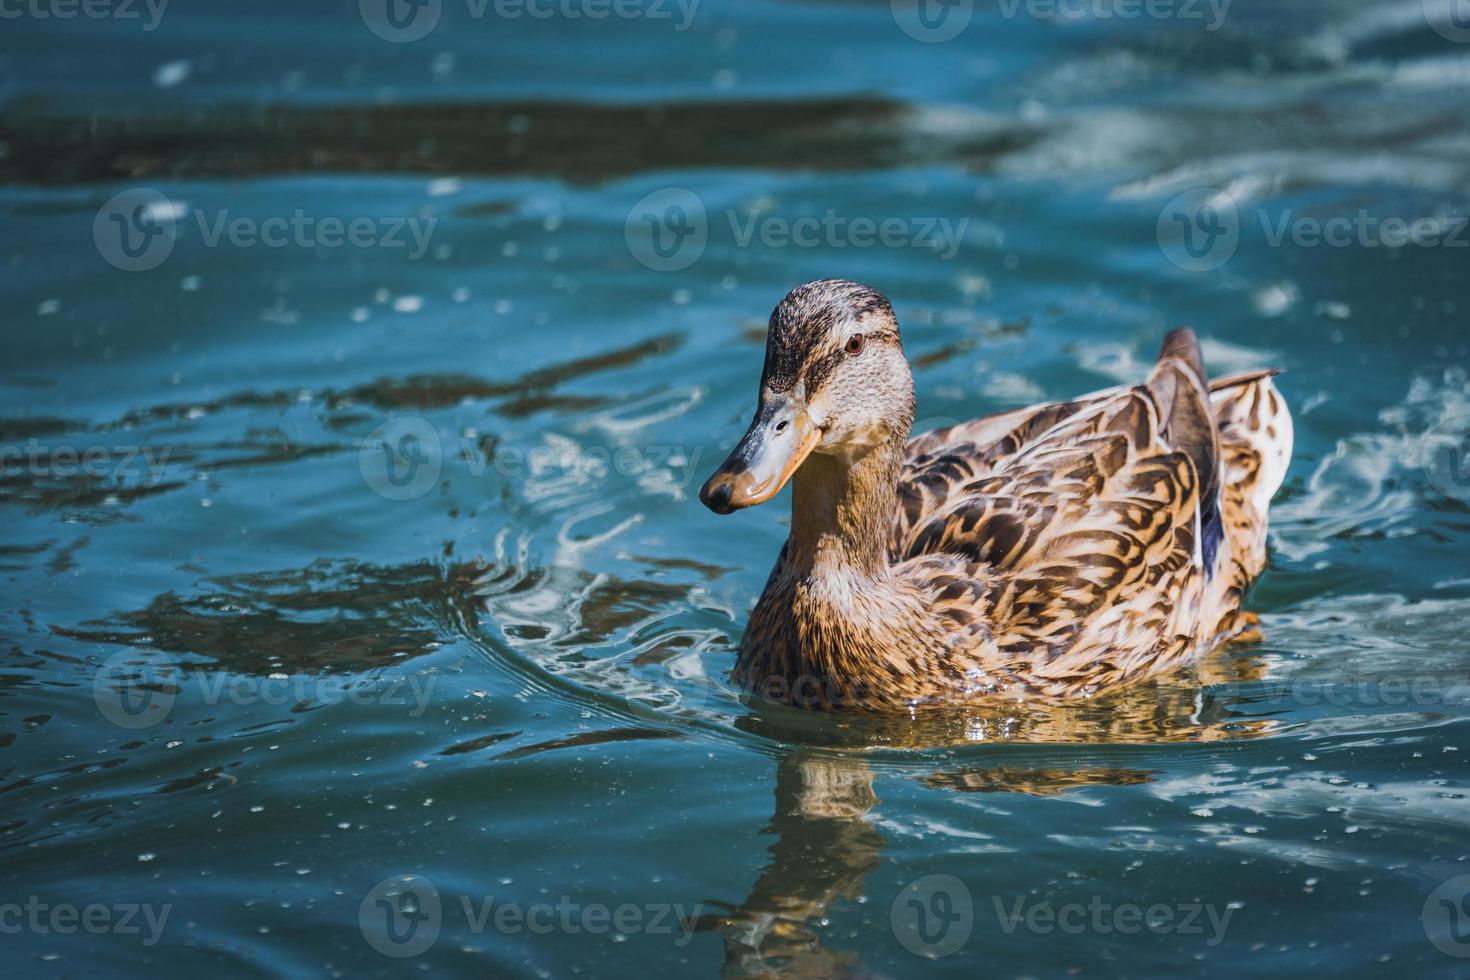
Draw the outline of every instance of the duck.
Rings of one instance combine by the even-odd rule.
[[[1169,332],[1147,377],[1141,382],[1004,412],[915,436],[916,390],[893,307],[883,292],[849,280],[827,279],[799,286],[783,298],[770,317],[755,415],[743,437],[700,490],[700,502],[720,516],[764,503],[792,484],[789,534],[747,622],[731,681],[761,699],[813,709],[894,712],[994,699],[1064,705],[1165,673],[1230,640],[1255,634],[1259,618],[1241,608],[1248,589],[1267,566],[1268,505],[1285,478],[1293,443],[1292,417],[1269,368],[1210,380],[1195,333],[1187,327]]]

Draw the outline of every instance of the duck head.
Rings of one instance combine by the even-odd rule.
[[[823,280],[798,287],[786,296],[772,313],[755,417],[743,438],[701,490],[701,502],[720,515],[762,503],[774,497],[814,452],[852,462],[879,447],[902,446],[915,417],[912,376],[902,349],[898,325],[889,301],[877,290],[845,280]]]

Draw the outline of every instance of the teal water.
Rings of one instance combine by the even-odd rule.
[[[1175,19],[1049,18],[982,3],[952,41],[914,40],[886,3],[703,1],[690,17],[579,17],[580,3],[519,19],[446,0],[426,37],[394,44],[370,32],[357,4],[269,3],[168,5],[158,21],[20,16],[0,24],[0,292],[6,310],[0,384],[0,658],[0,946],[8,975],[301,975],[680,976],[1463,975],[1470,952],[1467,501],[1470,113],[1470,54],[1448,4],[1235,0],[1221,24]],[[1263,636],[1168,678],[1064,711],[982,710],[882,721],[803,714],[742,700],[725,678],[743,623],[787,530],[784,502],[716,519],[694,494],[749,420],[769,308],[794,284],[829,275],[867,281],[893,297],[915,369],[922,428],[1137,379],[1166,328],[1192,323],[1216,372],[1275,364],[1296,416],[1297,455],[1273,514],[1272,566],[1252,597]],[[363,244],[335,244],[328,218],[360,222]],[[1391,219],[1420,224],[1419,241],[1393,247]],[[899,223],[877,244],[859,223]]]

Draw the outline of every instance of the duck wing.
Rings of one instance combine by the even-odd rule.
[[[1131,671],[1142,662],[1164,656],[1161,642],[1185,652],[1192,643],[1205,564],[1203,538],[1218,530],[1219,444],[1208,389],[1193,332],[1176,330],[1167,339],[1147,382],[971,424],[980,436],[1007,429],[997,441],[968,453],[953,439],[909,462],[915,477],[903,491],[905,515],[894,548],[898,561],[940,554],[957,556],[986,570],[990,622],[1002,650],[1032,658],[1037,647],[1053,649],[1055,680],[1073,675],[1104,684],[1112,670]],[[1074,662],[1060,656],[1063,651],[1094,652],[1111,645],[1115,662]],[[908,514],[912,494],[928,505]]]
[[[905,554],[916,529],[947,509],[975,482],[989,476],[1061,422],[1115,393],[1101,392],[1076,401],[1046,403],[977,419],[916,437],[907,444],[906,459],[898,480],[900,505],[891,550],[896,557]]]

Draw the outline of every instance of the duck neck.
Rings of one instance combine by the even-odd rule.
[[[888,547],[898,507],[897,482],[902,461],[903,435],[897,432],[886,441],[852,456],[813,453],[793,478],[792,524],[787,557],[793,570],[807,577],[840,571],[846,574],[857,572],[879,578],[889,569]]]

